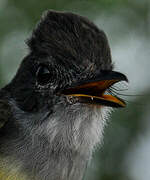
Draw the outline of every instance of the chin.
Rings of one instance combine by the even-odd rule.
[[[55,150],[55,152],[58,151],[63,150],[67,150],[79,152],[81,154],[85,154],[87,150],[90,154],[95,148],[96,147],[102,143],[103,137],[104,128],[107,123],[107,118],[108,120],[112,110],[112,108],[108,107],[101,106],[101,107],[93,105],[89,105],[81,104],[77,103],[77,104],[72,105],[65,107],[64,107],[60,105],[60,107],[57,106],[57,111],[52,114],[51,113],[50,120],[43,123],[43,130],[44,134],[48,137],[48,140],[51,145]],[[41,130],[41,125],[39,130],[40,132]]]

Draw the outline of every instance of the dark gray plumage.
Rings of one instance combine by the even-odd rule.
[[[101,142],[105,121],[111,108],[105,107],[100,107],[96,105],[89,105],[85,103],[81,103],[81,99],[77,97],[68,96],[64,90],[79,82],[99,77],[100,78],[105,74],[112,72],[112,64],[109,46],[104,32],[100,30],[91,22],[86,18],[70,13],[61,13],[52,11],[48,11],[43,17],[33,32],[32,36],[27,42],[30,50],[29,54],[25,57],[16,75],[13,79],[7,86],[0,90],[0,172],[6,172],[3,179],[7,178],[8,176],[25,179],[44,180],[81,180],[88,162],[89,162],[93,150],[96,145]],[[118,80],[126,80],[124,75]]]

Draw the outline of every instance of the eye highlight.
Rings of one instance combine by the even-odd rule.
[[[43,86],[44,85],[48,84],[52,78],[52,74],[49,69],[46,65],[40,65],[38,68],[37,72],[36,73],[37,82],[41,85]]]

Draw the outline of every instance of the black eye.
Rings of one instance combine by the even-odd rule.
[[[38,69],[36,74],[37,80],[37,82],[41,85],[45,85],[49,83],[52,78],[52,74],[48,68],[46,68],[48,67],[44,65],[40,65]]]

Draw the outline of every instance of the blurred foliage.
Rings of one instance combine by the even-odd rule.
[[[115,15],[120,17],[123,22],[128,30],[127,32],[133,29],[138,29],[145,38],[149,38],[150,28],[150,23],[149,19],[150,15],[150,2],[145,0],[101,0],[56,0],[28,0],[24,1],[18,0],[0,0],[0,23],[1,21],[0,30],[0,53],[1,53],[4,40],[9,37],[9,34],[16,31],[30,32],[39,19],[44,10],[50,9],[68,11],[75,12],[88,17],[93,20],[101,14],[103,13],[113,17]],[[142,121],[145,110],[145,106],[149,106],[147,105],[150,104],[150,99],[146,96],[141,97],[137,97],[133,103],[129,103],[128,108],[117,111],[113,114],[112,119],[106,129],[103,147],[95,152],[91,165],[88,169],[85,178],[87,180],[92,180],[90,179],[99,180],[131,180],[127,173],[124,169],[124,162],[127,153],[134,142],[136,138],[140,134],[144,131],[143,121]],[[4,79],[1,64],[0,65],[0,86],[4,83]],[[120,39],[123,33],[117,31],[115,32]],[[144,102],[144,105],[138,105],[142,102]]]

